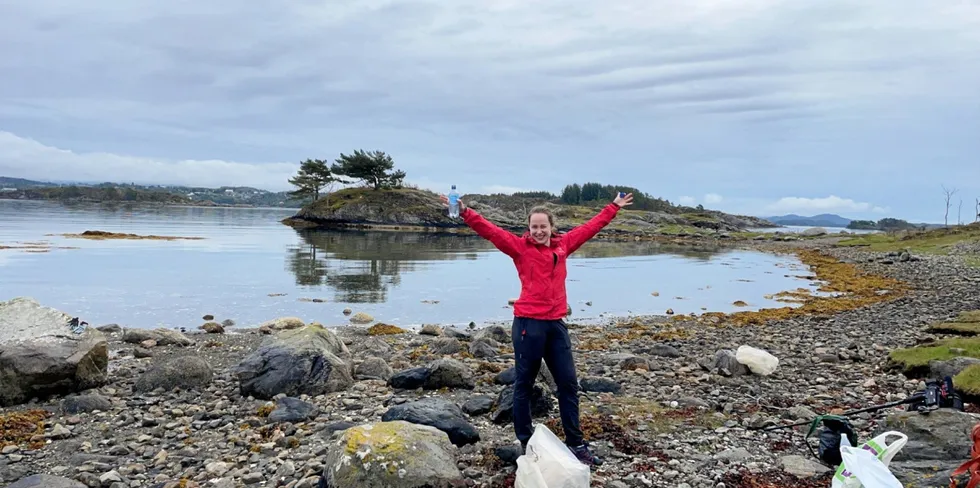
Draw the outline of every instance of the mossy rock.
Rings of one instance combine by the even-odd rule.
[[[940,341],[930,345],[894,350],[889,354],[889,358],[893,364],[901,368],[905,374],[919,375],[923,374],[929,370],[929,362],[934,360],[939,361],[944,361],[959,357],[965,357],[980,358],[980,338],[954,338]]]
[[[338,488],[377,487],[407,488],[420,486],[449,487],[463,479],[457,466],[454,454],[455,450],[447,434],[433,427],[414,424],[403,421],[391,421],[356,426],[346,430],[338,441],[332,444],[326,456],[322,480],[326,485]]]
[[[390,335],[394,335],[408,333],[405,329],[392,325],[379,323],[368,328],[367,333],[369,336]]]
[[[980,335],[980,322],[937,322],[929,326],[928,331],[933,333],[972,336]]]

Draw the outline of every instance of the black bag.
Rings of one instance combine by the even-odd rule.
[[[831,415],[821,415],[814,419],[806,436],[808,439],[816,430],[821,421],[824,425],[818,435],[819,444],[818,449],[818,454],[813,452],[812,446],[807,442],[808,447],[813,455],[832,468],[838,467],[842,462],[840,447],[842,436],[846,436],[849,444],[853,447],[857,447],[857,435],[849,421],[843,417]]]

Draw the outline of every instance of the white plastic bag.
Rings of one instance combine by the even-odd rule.
[[[579,461],[562,441],[544,425],[538,424],[527,446],[526,453],[517,460],[518,467],[515,479],[515,488],[589,488],[591,473],[589,467]]]
[[[856,448],[848,445],[846,436],[842,436],[840,448],[843,462],[837,469],[832,482],[832,488],[902,488],[901,484],[888,468],[889,463],[904,446],[908,440],[906,435],[896,431],[889,431],[879,435]],[[890,443],[886,441],[891,437],[898,437],[896,441]]]
[[[779,361],[776,357],[766,351],[748,346],[742,345],[736,350],[736,360],[740,363],[746,365],[753,373],[764,376],[772,374],[777,368]]]

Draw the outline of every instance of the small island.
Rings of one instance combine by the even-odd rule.
[[[437,193],[408,186],[403,183],[405,171],[395,170],[392,157],[380,151],[356,151],[350,155],[341,155],[331,167],[322,160],[308,160],[303,163],[298,173],[290,182],[298,188],[293,195],[305,197],[308,201],[295,215],[283,220],[284,224],[297,228],[362,229],[469,233],[461,219],[450,218]],[[565,230],[586,221],[612,200],[617,191],[633,193],[635,202],[602,232],[607,235],[624,235],[655,234],[681,237],[698,235],[741,232],[751,228],[777,227],[774,223],[755,217],[731,215],[722,212],[674,204],[627,185],[611,185],[590,182],[568,184],[559,196],[547,191],[521,192],[511,194],[464,194],[461,199],[492,222],[508,230],[519,233],[525,229],[527,212],[535,205],[546,205],[556,214],[559,227]],[[330,193],[322,190],[338,183],[361,184]]]

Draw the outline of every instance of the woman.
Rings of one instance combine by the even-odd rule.
[[[613,220],[619,209],[632,204],[632,194],[620,195],[589,221],[563,234],[556,232],[554,215],[545,207],[533,207],[528,217],[528,230],[520,237],[496,226],[459,201],[461,216],[467,225],[513,259],[522,285],[520,297],[514,305],[514,320],[512,330],[512,339],[515,352],[516,378],[514,385],[514,429],[524,449],[532,435],[530,399],[533,387],[543,359],[554,377],[558,390],[560,414],[567,445],[579,460],[589,466],[601,465],[601,460],[592,453],[584,441],[579,422],[578,384],[569,334],[563,319],[566,315],[568,305],[565,286],[567,258]],[[448,197],[442,196],[443,202],[448,205]]]

